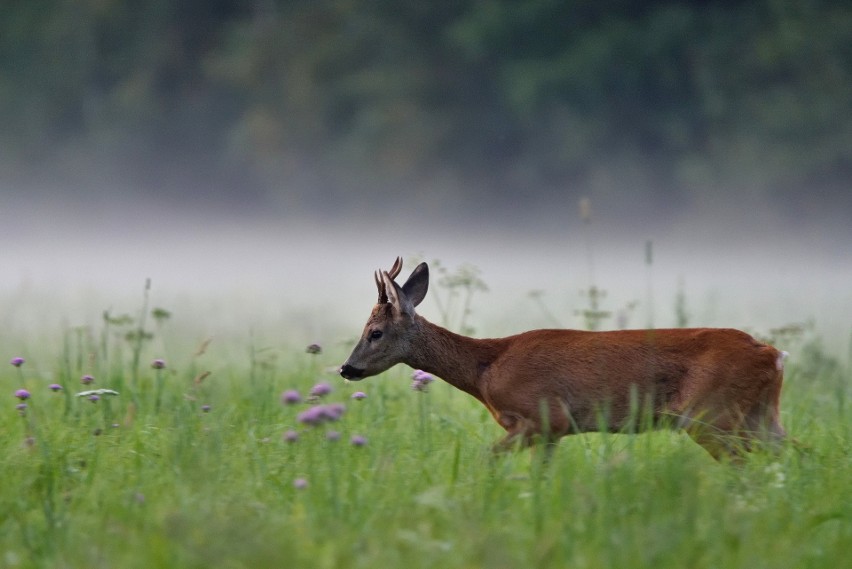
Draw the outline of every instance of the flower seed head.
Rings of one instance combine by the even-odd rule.
[[[75,395],[78,397],[85,397],[87,398],[93,395],[102,396],[100,395],[119,396],[119,392],[111,389],[107,389],[103,388],[103,389],[88,390],[80,392]]]

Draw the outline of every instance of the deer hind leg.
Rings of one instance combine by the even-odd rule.
[[[766,375],[763,383],[752,399],[750,407],[743,407],[740,428],[742,438],[746,443],[746,450],[750,451],[759,450],[767,450],[771,452],[777,452],[786,437],[786,433],[779,420],[780,393],[783,381],[783,365],[784,353],[780,354],[776,364],[776,368]]]
[[[728,460],[732,462],[740,462],[751,448],[749,439],[742,430],[743,418],[741,413],[734,414],[726,412],[712,414],[706,410],[701,412],[692,412],[679,415],[678,426],[684,429],[692,439],[718,461]]]
[[[778,411],[776,402],[763,400],[754,405],[751,409],[744,413],[738,410],[723,413],[706,422],[698,420],[692,422],[685,428],[690,437],[717,460],[729,459],[733,462],[741,462],[747,454],[756,450],[766,449],[775,452],[786,436],[785,431],[778,420]]]
[[[748,441],[744,440],[736,431],[723,430],[715,428],[701,427],[703,428],[688,429],[687,432],[694,441],[701,446],[715,459],[720,462],[727,460],[736,463],[741,462],[749,449]]]
[[[777,381],[773,382],[761,395],[759,400],[745,416],[745,431],[750,438],[759,444],[776,452],[779,446],[786,438],[786,432],[779,420],[779,410],[781,383],[780,373]]]
[[[679,426],[683,427],[694,440],[718,460],[726,458],[739,462],[749,452],[765,449],[776,451],[787,435],[779,420],[780,395],[783,377],[783,355],[778,358],[775,368],[755,377],[745,390],[742,385],[736,393],[728,392],[698,399],[702,402],[680,415]]]

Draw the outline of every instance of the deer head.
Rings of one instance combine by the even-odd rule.
[[[340,373],[345,379],[358,380],[380,373],[405,360],[418,325],[415,308],[424,298],[428,289],[429,274],[427,263],[422,263],[417,266],[403,285],[399,286],[394,280],[399,274],[402,268],[402,259],[398,256],[390,271],[376,271],[374,276],[378,291],[378,301],[368,320],[361,337],[349,357],[340,369]]]

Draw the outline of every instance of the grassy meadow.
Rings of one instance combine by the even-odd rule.
[[[0,437],[0,567],[103,568],[203,567],[434,568],[570,567],[575,568],[816,568],[845,566],[852,554],[852,397],[849,369],[808,332],[796,337],[783,394],[782,422],[799,444],[786,446],[778,455],[754,454],[741,467],[717,463],[683,434],[662,431],[637,436],[592,434],[563,438],[551,462],[542,463],[534,450],[493,458],[488,449],[502,431],[478,402],[437,379],[425,389],[413,389],[412,370],[399,366],[378,377],[347,385],[332,371],[347,355],[347,346],[322,344],[319,350],[250,333],[205,341],[204,331],[186,322],[178,326],[169,313],[149,306],[146,298],[136,316],[106,314],[92,326],[28,330],[24,338],[7,329],[2,334]]]

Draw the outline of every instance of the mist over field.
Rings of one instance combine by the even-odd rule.
[[[636,220],[611,219],[595,207],[588,225],[581,220],[577,203],[568,200],[546,211],[493,211],[484,203],[482,210],[422,216],[405,210],[405,195],[384,213],[367,211],[311,216],[289,216],[284,212],[258,213],[232,212],[225,209],[158,207],[156,202],[124,200],[63,203],[61,196],[40,202],[5,200],[0,220],[4,232],[2,295],[5,321],[23,331],[33,327],[96,324],[104,309],[133,313],[137,310],[146,278],[152,279],[152,300],[205,333],[220,331],[247,333],[252,326],[265,325],[284,342],[345,341],[357,335],[375,298],[372,270],[389,267],[396,255],[439,262],[450,271],[466,264],[476,267],[489,290],[475,294],[470,319],[477,336],[498,336],[538,327],[585,327],[579,312],[589,304],[582,292],[593,284],[608,292],[600,307],[613,313],[601,327],[675,326],[675,302],[679,289],[684,295],[690,326],[734,326],[761,333],[790,324],[806,323],[838,354],[845,356],[849,338],[849,310],[852,305],[852,262],[845,249],[851,238],[847,227],[803,226],[763,217],[759,211],[680,215],[670,219]],[[419,311],[429,319],[440,320],[430,294]],[[646,265],[646,243],[653,241],[652,265]],[[439,275],[433,271],[432,292],[440,292]],[[402,278],[414,267],[409,260]]]

